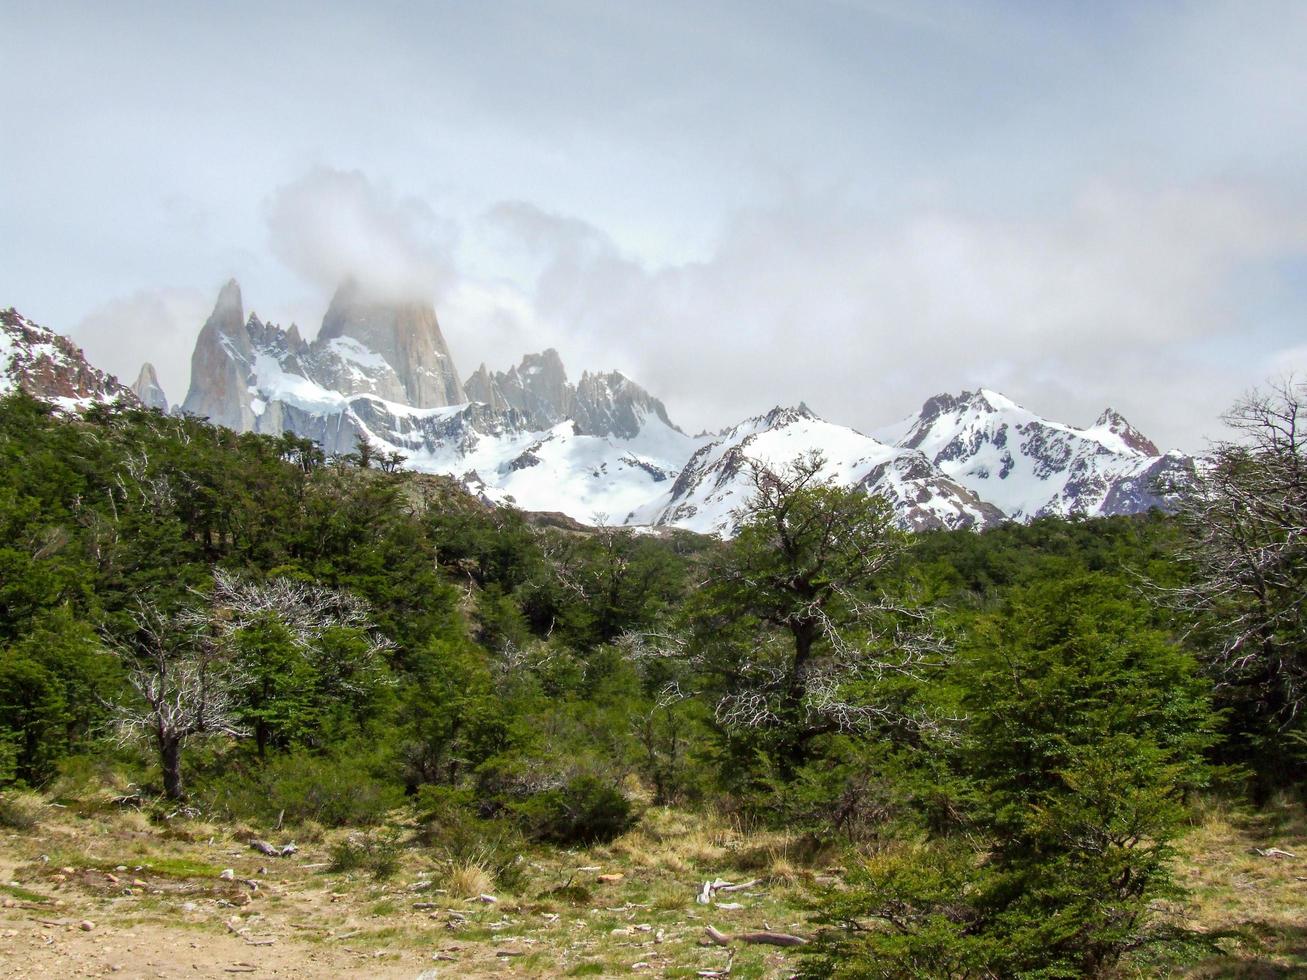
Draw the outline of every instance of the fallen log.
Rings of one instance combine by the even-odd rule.
[[[696,899],[698,904],[711,904],[718,892],[729,893],[749,888],[758,885],[761,880],[756,878],[745,882],[734,883],[718,878],[718,879],[705,881]]]
[[[709,924],[704,931],[710,940],[718,945],[727,946],[734,942],[773,945],[786,947],[803,945],[807,944],[808,940],[794,935],[769,931],[763,932],[738,933],[733,935],[724,934]]]
[[[257,838],[249,842],[249,847],[268,857],[286,857],[295,854],[298,849],[294,843],[289,843],[279,847]]]

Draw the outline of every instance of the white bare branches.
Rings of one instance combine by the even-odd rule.
[[[175,799],[182,796],[180,751],[191,738],[218,735],[246,738],[251,734],[240,721],[241,678],[233,641],[242,631],[264,621],[275,620],[306,657],[332,628],[350,628],[367,640],[362,659],[340,667],[340,676],[329,678],[342,691],[358,687],[354,675],[379,669],[379,654],[394,645],[372,628],[368,606],[355,596],[315,585],[283,579],[251,583],[221,569],[214,569],[214,587],[209,595],[193,592],[193,602],[168,612],[155,603],[141,600],[129,615],[131,630],[105,634],[108,644],[124,662],[128,681],[140,700],[115,706],[118,737],[123,741],[149,736],[161,752],[166,793]]]
[[[146,733],[158,738],[181,738],[209,732],[244,734],[233,722],[226,674],[228,667],[217,648],[181,614],[166,614],[154,603],[139,602],[130,615],[134,631],[125,641],[110,637],[110,645],[119,653],[127,667],[128,680],[146,706],[117,705],[119,737],[124,740]]]
[[[1189,532],[1189,545],[1182,556],[1192,571],[1191,584],[1166,591],[1173,604],[1192,616],[1212,641],[1212,666],[1228,683],[1260,687],[1267,707],[1288,723],[1307,705],[1307,384],[1290,378],[1266,391],[1251,394],[1237,404],[1226,419],[1242,438],[1216,447],[1209,464],[1201,468],[1194,485],[1182,494],[1181,518]]]
[[[219,639],[226,639],[263,621],[274,619],[285,629],[294,643],[302,649],[309,649],[319,642],[328,630],[353,627],[367,637],[370,656],[391,649],[395,644],[372,629],[370,608],[364,600],[353,594],[297,580],[278,578],[262,582],[248,581],[222,569],[215,569],[213,587],[208,608],[195,606],[187,612],[193,625],[208,625]]]
[[[691,601],[700,606],[685,636],[649,633],[622,639],[623,650],[636,665],[675,678],[664,682],[663,698],[680,697],[690,683],[709,693],[716,723],[726,729],[770,729],[786,741],[791,763],[802,759],[808,739],[831,732],[865,732],[895,727],[919,731],[940,725],[906,704],[904,696],[886,697],[886,682],[917,679],[947,662],[948,647],[929,614],[895,580],[894,571],[907,544],[906,534],[895,526],[893,511],[884,501],[831,483],[821,454],[809,453],[778,469],[740,455],[735,464],[751,475],[755,491],[736,515],[738,537],[714,556]],[[667,662],[679,664],[681,672],[668,671]]]

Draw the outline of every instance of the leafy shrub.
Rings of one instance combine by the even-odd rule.
[[[500,887],[516,893],[525,885],[526,873],[523,856],[527,843],[518,827],[507,819],[486,819],[476,815],[472,794],[467,791],[438,786],[424,786],[419,790],[414,804],[418,822],[416,837],[418,842],[441,853],[451,866],[451,878],[460,869],[479,868]]]
[[[630,802],[620,791],[596,776],[584,775],[574,778],[562,787],[537,794],[512,806],[531,838],[567,846],[609,841],[628,830],[632,824],[632,808]]]
[[[329,827],[378,825],[389,811],[403,803],[402,789],[398,785],[384,781],[370,772],[367,764],[370,760],[354,755],[323,757],[301,752],[272,757],[266,765],[242,772],[236,771],[214,783],[206,794],[210,805],[233,816],[268,823],[283,820],[295,823],[310,821]]]
[[[394,875],[399,867],[400,842],[395,836],[386,834],[353,835],[332,845],[330,850],[331,858],[328,870],[333,873],[343,873],[358,870],[367,870],[378,880],[384,880]]]

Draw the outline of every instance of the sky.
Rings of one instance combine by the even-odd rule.
[[[911,413],[936,392],[992,387],[1045,416],[1087,426],[1110,404],[1160,444],[1195,451],[1221,435],[1220,414],[1248,389],[1307,366],[1307,3],[1269,2],[767,0],[303,3],[0,1],[5,83],[0,86],[0,303],[75,338],[94,362],[129,380],[150,359],[171,399],[185,395],[192,344],[223,282],[238,278],[248,311],[314,335],[336,284],[350,273],[433,301],[459,370],[505,369],[527,352],[556,346],[571,371],[620,369],[662,398],[686,431],[715,429],[800,399],[828,419],[870,431]]]

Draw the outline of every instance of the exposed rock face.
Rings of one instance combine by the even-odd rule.
[[[0,395],[17,387],[33,396],[53,403],[64,410],[76,410],[94,404],[121,401],[136,404],[137,397],[113,376],[89,364],[80,348],[69,339],[31,321],[11,308],[0,311]]]
[[[541,353],[525,355],[518,366],[491,374],[483,364],[465,385],[468,397],[500,409],[514,408],[538,428],[547,428],[571,417],[575,398],[575,389],[568,381],[564,366],[557,351],[551,347]]]
[[[571,420],[580,434],[628,439],[636,437],[647,419],[655,417],[668,427],[676,428],[670,420],[663,403],[620,372],[595,373],[584,372],[576,387],[570,383],[558,352],[550,347],[541,353],[525,355],[520,364],[504,372],[490,373],[484,364],[466,382],[465,388],[469,397],[499,410],[515,408],[531,425],[541,429],[551,427],[565,420]]]
[[[147,361],[143,364],[136,381],[132,386],[132,390],[146,408],[155,409],[167,413],[169,406],[165,393],[159,383],[154,366]]]
[[[387,304],[369,299],[356,285],[348,284],[337,291],[317,339],[307,343],[294,324],[287,331],[252,314],[246,320],[239,285],[232,280],[222,288],[213,312],[200,332],[192,359],[191,385],[182,410],[236,430],[278,433],[288,430],[320,440],[327,452],[352,451],[362,430],[359,414],[376,414],[374,409],[355,409],[352,401],[361,396],[420,410],[461,404],[467,401],[431,306],[418,303]]]
[[[370,393],[391,401],[419,408],[433,408],[465,403],[469,400],[462,385],[432,307],[427,303],[382,301],[369,297],[359,284],[350,282],[337,289],[326,315],[314,347],[334,354],[339,370],[330,371],[330,358],[323,358],[320,384],[345,394]]]
[[[249,380],[254,370],[254,352],[249,333],[246,329],[241,292],[238,284],[233,278],[223,286],[210,316],[201,330],[192,357],[190,388],[182,406],[184,412],[209,419],[212,423],[241,431],[255,429],[255,416],[250,406]]]
[[[637,384],[618,372],[596,373],[584,372],[576,390],[574,418],[580,432],[598,435],[612,435],[622,438],[633,438],[649,418],[656,417],[666,426],[673,427],[663,403]]]

